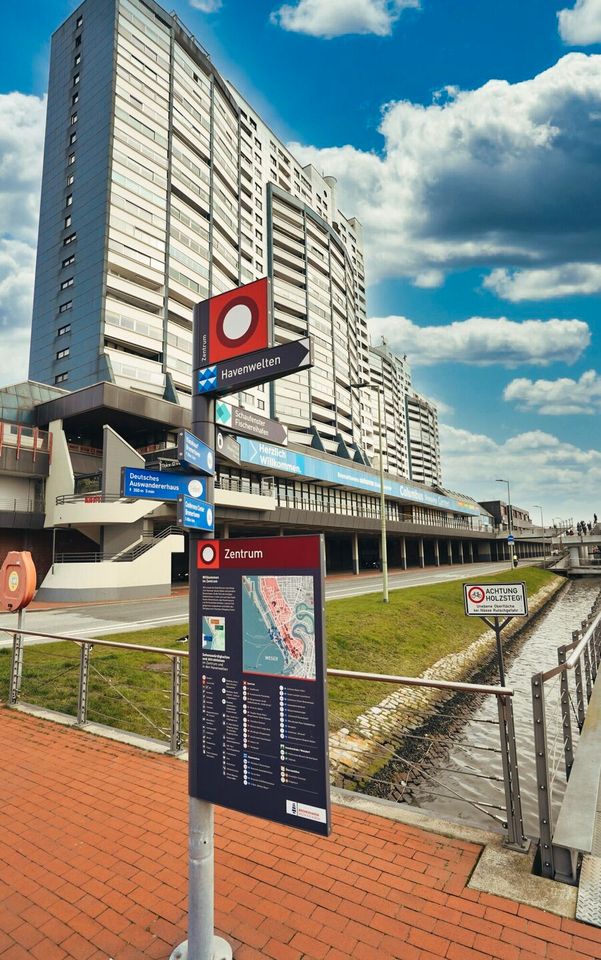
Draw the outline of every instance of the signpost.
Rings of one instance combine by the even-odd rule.
[[[286,427],[278,421],[266,418],[245,408],[231,405],[219,399],[216,405],[216,423],[218,427],[231,430],[236,433],[258,438],[279,445],[286,446],[288,442],[288,432]]]
[[[159,471],[151,471],[135,468],[123,467],[121,474],[121,496],[126,498],[139,499],[150,499],[176,502],[180,496],[188,496],[197,499],[204,499],[207,488],[207,481],[194,474],[183,474]]]
[[[213,475],[215,471],[215,457],[214,450],[203,442],[193,434],[186,430],[180,430],[178,434],[177,453],[179,462],[184,466],[195,469],[206,475]]]
[[[501,635],[502,631],[515,616],[524,616],[528,614],[527,592],[525,583],[520,581],[511,583],[464,584],[464,607],[466,616],[478,616],[495,632],[501,685],[505,686],[505,676]]]
[[[224,458],[237,465],[241,462],[240,444],[232,437],[217,430],[216,433],[216,449]]]
[[[177,523],[187,528],[208,531],[214,531],[214,507],[204,501],[195,499],[188,496],[179,496],[177,503]]]
[[[231,946],[214,932],[214,802],[326,834],[330,828],[327,768],[327,728],[324,678],[322,545],[311,537],[303,550],[289,551],[302,566],[294,566],[279,538],[273,538],[277,546],[261,547],[265,541],[213,541],[212,525],[201,538],[197,523],[190,528],[189,578],[190,588],[189,631],[189,903],[188,940],[174,949],[170,960],[232,960]],[[215,397],[282,377],[313,365],[309,338],[269,348],[271,332],[269,280],[265,279],[200,303],[194,309],[192,409],[192,434],[198,442],[215,451]],[[263,672],[248,669],[254,651],[257,666],[262,653],[245,645],[252,634],[262,633],[262,650],[269,655]],[[221,453],[239,463],[239,443],[219,433]],[[203,481],[203,507],[214,508],[214,478],[208,475]],[[267,756],[265,736],[277,750],[275,756]],[[186,490],[177,511],[184,518]],[[208,525],[208,509],[196,511]]]
[[[208,394],[223,395],[271,381],[308,368],[312,366],[312,357],[311,342],[309,338],[304,338],[258,351],[198,369],[195,373],[194,394]]]

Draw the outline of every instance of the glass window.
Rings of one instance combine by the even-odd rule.
[[[57,384],[66,381],[68,378],[68,372],[64,372],[56,375],[54,379],[54,383]]]
[[[73,152],[68,155],[68,165],[72,165],[75,161],[75,153]]]
[[[70,332],[71,330],[71,324],[69,323],[58,328],[57,335],[58,336],[62,336]]]
[[[72,309],[72,301],[70,300],[59,306],[59,314],[65,313],[66,312]]]
[[[70,124],[73,125],[77,123],[78,119],[78,115],[77,111],[76,111],[71,114],[70,120]]]
[[[74,279],[75,278],[71,277],[61,282],[60,287],[61,290],[67,289],[69,287],[73,286],[74,282]]]
[[[76,240],[77,236],[76,232],[73,233],[64,238],[63,242],[63,246],[66,246]]]
[[[80,64],[81,60],[81,54],[79,53],[75,56],[74,61],[74,65],[77,66]]]
[[[73,200],[73,196],[74,195],[70,194],[66,196],[65,206],[67,206],[68,207],[72,205]]]
[[[64,227],[67,228],[71,226],[72,220],[71,214],[64,218]]]
[[[69,257],[65,258],[62,262],[62,266],[63,268],[68,266],[74,263],[75,261],[75,256],[76,255],[72,254]]]
[[[72,132],[69,139],[69,144],[72,145],[76,142],[77,138],[77,132]]]
[[[83,20],[83,15],[81,15],[77,18],[76,23],[76,28],[78,28],[82,26]]]
[[[67,347],[56,352],[56,360],[61,359],[69,355],[70,351],[70,347]]]
[[[80,80],[80,74],[78,73],[76,73],[73,78],[73,85],[75,85],[79,84]]]

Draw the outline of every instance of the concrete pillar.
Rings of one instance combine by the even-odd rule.
[[[223,526],[222,535],[222,539],[228,539],[230,536],[230,532],[229,523],[225,522],[224,522]]]
[[[420,567],[425,568],[424,544],[424,540],[421,536],[418,541],[419,563]]]
[[[440,558],[439,543],[438,539],[434,539],[434,546],[435,562],[436,566],[440,566]]]
[[[407,557],[406,542],[406,538],[403,536],[400,541],[401,553],[401,558],[402,568],[406,570],[407,568]]]
[[[470,564],[474,562],[474,557],[473,544],[470,540],[468,543],[469,557]]]
[[[358,535],[355,531],[352,536],[352,552],[353,572],[356,576],[360,573],[359,567],[359,540]]]
[[[463,541],[459,541],[459,551],[460,563],[463,564],[464,562],[464,554]]]
[[[280,527],[279,531],[279,535],[280,537],[284,537],[285,535],[285,529],[284,527]]]
[[[453,563],[452,542],[450,539],[447,541],[448,561],[451,566]]]
[[[569,548],[570,566],[575,567],[581,566],[580,565],[579,549],[577,545],[571,546],[570,544]]]

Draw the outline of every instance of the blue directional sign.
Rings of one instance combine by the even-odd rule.
[[[122,471],[121,484],[121,496],[127,498],[160,500],[167,501],[177,501],[180,496],[187,496],[200,500],[206,493],[206,482],[195,475],[172,473],[125,467]]]
[[[508,545],[509,544],[513,544],[515,541],[515,539],[513,535],[511,534],[509,534],[507,538]]]
[[[178,458],[183,465],[196,469],[202,473],[210,476],[214,475],[215,469],[215,455],[213,449],[187,430],[180,430],[178,433],[178,439],[177,452]]]
[[[214,531],[214,508],[212,504],[185,495],[178,498],[177,505],[177,521],[179,525],[189,528],[210,531]]]

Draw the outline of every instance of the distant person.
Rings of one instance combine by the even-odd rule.
[[[594,515],[594,525],[596,525],[598,521],[598,518],[596,512]]]
[[[515,554],[514,554],[512,559],[513,567],[515,568],[518,566],[519,560],[517,555]]]
[[[590,534],[592,531],[592,525],[590,521],[589,521],[587,525],[588,533]]]

